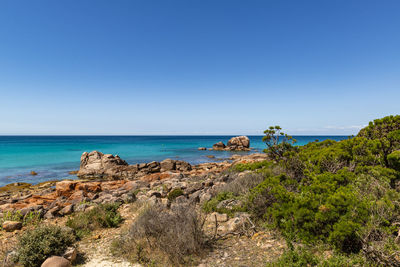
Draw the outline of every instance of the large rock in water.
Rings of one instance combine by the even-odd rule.
[[[188,163],[183,161],[167,159],[161,162],[162,163],[154,161],[149,163],[145,163],[130,165],[118,156],[114,156],[110,154],[104,154],[98,151],[94,151],[90,153],[84,152],[81,157],[80,169],[77,174],[78,178],[89,179],[103,179],[110,180],[129,179],[133,179],[150,174],[171,171],[190,171],[193,167]]]
[[[250,145],[250,141],[248,137],[246,136],[238,136],[232,138],[228,141],[227,146],[228,150],[249,150]]]

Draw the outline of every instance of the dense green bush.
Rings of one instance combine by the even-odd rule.
[[[66,248],[74,243],[75,237],[71,231],[57,226],[41,226],[32,230],[27,230],[19,239],[17,247],[17,261],[24,266],[31,267],[40,266],[46,258],[55,255],[60,255],[65,252]]]
[[[388,155],[388,162],[390,167],[398,171],[400,171],[400,150],[397,150]]]
[[[285,237],[291,240],[315,244],[321,241],[344,253],[362,253],[369,259],[384,265],[395,266],[399,263],[393,255],[400,251],[394,240],[397,234],[400,217],[400,194],[397,189],[400,178],[400,116],[389,116],[371,123],[356,136],[339,142],[330,140],[312,142],[296,149],[288,149],[275,158],[275,163],[265,163],[262,170],[265,180],[253,188],[247,196],[246,208],[254,217],[279,229]],[[288,255],[291,261],[296,261],[294,252]],[[281,167],[281,174],[276,175],[277,166]]]
[[[88,211],[76,213],[67,219],[66,225],[71,228],[75,230],[77,236],[80,238],[88,234],[94,230],[100,228],[108,228],[117,227],[123,220],[123,219],[118,211],[119,204],[111,204],[103,204],[99,205]]]

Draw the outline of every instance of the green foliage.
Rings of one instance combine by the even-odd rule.
[[[282,254],[276,261],[267,264],[268,267],[300,267],[307,266],[330,267],[338,267],[367,266],[378,266],[370,262],[366,262],[366,260],[361,257],[357,255],[350,255],[335,253],[332,255],[327,256],[322,254],[320,251],[315,251],[315,249],[310,247],[298,247],[294,249],[289,249]]]
[[[15,221],[22,222],[23,226],[30,225],[34,225],[38,224],[41,220],[42,217],[40,212],[36,211],[31,211],[24,215],[22,215],[20,211],[15,211],[17,212],[11,211],[7,211],[9,212],[4,213],[2,218],[0,218],[0,230],[4,221]]]
[[[387,156],[394,151],[400,148],[400,115],[396,116],[388,116],[381,119],[377,119],[369,123],[369,125],[361,130],[360,131],[357,136],[360,137],[364,137],[371,140],[376,140],[379,144],[380,154],[384,163],[388,168],[389,164]]]
[[[264,132],[265,136],[261,140],[266,143],[267,147],[266,151],[271,158],[277,160],[282,159],[284,155],[286,152],[294,149],[293,144],[297,142],[296,141],[293,137],[286,134],[281,131],[283,129],[279,126],[270,126],[269,129],[265,130]]]
[[[260,162],[242,163],[236,164],[233,168],[235,171],[242,172],[246,170],[252,170],[252,171],[264,168],[269,168],[267,167],[271,166],[271,162],[267,161],[258,161]]]
[[[387,116],[383,118],[374,120],[373,122],[370,122],[368,126],[360,130],[360,131],[357,136],[363,136],[368,138],[369,139],[379,139],[387,136],[394,131],[399,130],[400,130],[400,115],[395,115],[397,116],[390,115],[392,116]]]
[[[388,159],[389,166],[394,169],[398,171],[400,171],[400,150],[397,150],[388,155],[387,159]]]
[[[220,192],[214,197],[210,200],[204,203],[203,208],[204,211],[207,212],[212,212],[217,210],[217,206],[221,201],[234,198],[234,196],[232,193],[228,192]]]
[[[390,251],[396,251],[398,245],[393,245],[393,249],[388,250],[383,240],[394,240],[399,229],[395,226],[400,217],[400,194],[397,190],[400,177],[400,116],[389,116],[371,123],[356,136],[339,142],[331,140],[316,141],[295,149],[288,146],[280,151],[276,146],[281,144],[277,136],[282,136],[280,127],[271,127],[264,138],[270,148],[265,152],[274,154],[275,165],[265,164],[262,172],[265,176],[265,180],[253,188],[247,196],[246,208],[254,217],[279,229],[287,239],[315,244],[321,241],[344,253],[359,253],[362,248],[369,247],[369,257],[389,265],[398,266]],[[292,251],[287,256],[290,261],[298,262],[296,253]],[[281,168],[281,174],[276,176],[277,165]],[[331,266],[327,262],[324,266]],[[300,265],[305,263],[300,260]]]
[[[184,195],[184,193],[182,189],[180,188],[176,188],[174,189],[168,193],[168,197],[167,195],[168,200],[172,201],[176,199],[178,197],[182,195]]]
[[[33,267],[41,265],[46,258],[55,255],[61,255],[65,251],[67,247],[72,245],[75,241],[75,237],[71,231],[57,226],[41,226],[31,230],[27,230],[19,239],[17,247],[17,261],[24,266]]]
[[[119,204],[105,204],[99,205],[92,209],[88,211],[76,213],[70,217],[66,223],[67,226],[75,230],[77,237],[81,238],[86,235],[91,233],[93,230],[101,228],[108,228],[117,227],[123,220],[123,219],[118,211]]]
[[[267,264],[268,267],[294,267],[313,266],[317,266],[318,262],[318,260],[316,256],[310,252],[310,250],[302,248],[299,248],[294,250],[292,249],[285,251],[277,261]]]

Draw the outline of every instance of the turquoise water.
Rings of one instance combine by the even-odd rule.
[[[167,158],[184,160],[194,164],[216,160],[205,157],[212,154],[217,158],[228,158],[235,153],[224,151],[199,151],[197,147],[211,147],[215,143],[219,141],[227,142],[231,136],[0,136],[0,186],[15,182],[39,183],[43,181],[68,178],[76,178],[67,172],[79,169],[80,157],[83,152],[97,150],[104,153],[117,154],[131,164],[156,160],[160,161]],[[295,136],[300,146],[317,139],[321,141],[326,139],[341,140],[346,139],[346,136]],[[262,136],[249,136],[252,146],[258,151],[262,151],[266,146],[261,140]],[[32,170],[38,172],[38,176],[32,176],[28,173]]]

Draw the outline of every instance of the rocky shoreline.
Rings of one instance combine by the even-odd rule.
[[[89,208],[94,204],[118,202],[129,203],[137,199],[154,202],[161,201],[168,203],[167,195],[173,190],[179,188],[183,193],[179,198],[196,202],[204,202],[211,198],[211,191],[224,184],[223,177],[218,175],[238,163],[261,161],[266,159],[266,154],[234,155],[228,161],[204,163],[196,165],[192,165],[186,162],[168,159],[161,162],[152,162],[140,164],[130,165],[117,156],[102,153],[97,151],[82,154],[80,168],[77,174],[80,180],[68,180],[57,182],[51,181],[32,186],[28,184],[15,184],[15,186],[7,186],[0,189],[0,217],[4,217],[8,213],[18,213],[24,216],[31,213],[38,214],[46,219],[65,216],[76,211],[83,211]],[[4,225],[3,229],[16,230],[11,227],[6,227],[9,222]]]

